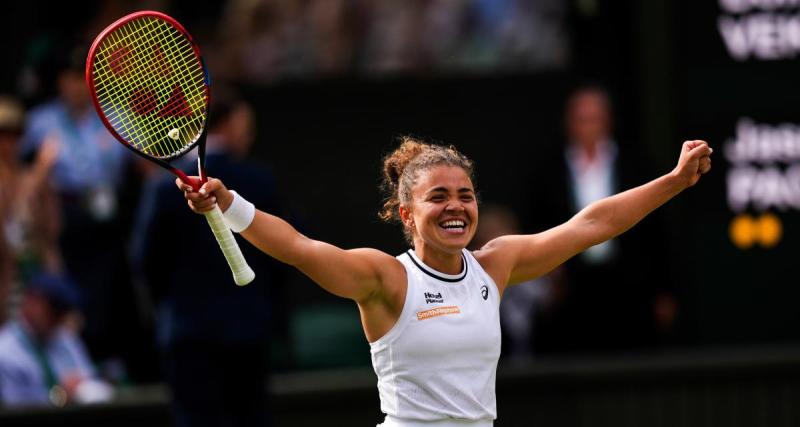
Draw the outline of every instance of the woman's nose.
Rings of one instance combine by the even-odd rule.
[[[448,202],[447,206],[445,207],[445,211],[463,211],[464,207],[462,203],[458,201],[450,201],[452,202]]]

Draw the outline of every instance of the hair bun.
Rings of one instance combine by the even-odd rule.
[[[400,146],[384,159],[384,175],[386,180],[394,187],[396,187],[403,172],[407,165],[416,157],[427,149],[429,145],[409,136],[404,136],[400,138]]]
[[[383,165],[383,173],[384,177],[382,187],[388,195],[382,210],[379,215],[381,219],[388,221],[399,219],[397,208],[400,202],[397,196],[399,182],[406,167],[412,160],[427,149],[429,145],[419,140],[409,136],[403,136],[399,138],[400,146],[384,158]]]

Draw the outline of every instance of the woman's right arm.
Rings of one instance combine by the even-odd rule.
[[[326,290],[338,296],[364,302],[382,293],[386,277],[400,277],[403,267],[395,258],[378,250],[365,248],[345,250],[324,242],[313,240],[303,235],[283,219],[261,211],[256,210],[252,223],[240,233],[249,242],[267,254],[282,262],[296,267]],[[190,187],[179,179],[175,182],[183,191],[191,209],[199,213],[212,209],[216,202],[221,210],[226,211],[233,201],[233,194],[217,179],[209,179],[199,192],[193,192]]]

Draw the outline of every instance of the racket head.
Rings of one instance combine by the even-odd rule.
[[[165,162],[180,157],[201,141],[207,118],[210,99],[210,79],[198,47],[184,27],[173,18],[157,11],[140,11],[121,18],[102,31],[94,41],[88,53],[86,65],[86,81],[95,107],[105,126],[124,145],[138,154],[168,167]]]

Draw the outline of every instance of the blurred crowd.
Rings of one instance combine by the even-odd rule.
[[[374,77],[397,74],[429,75],[433,74],[520,73],[564,68],[570,59],[570,36],[566,23],[571,9],[569,0],[229,0],[222,2],[201,2],[182,0],[108,0],[94,2],[93,14],[76,17],[71,22],[86,22],[78,32],[75,25],[62,29],[43,27],[31,37],[23,52],[24,67],[19,79],[22,92],[31,98],[49,84],[41,80],[37,69],[48,64],[49,51],[57,48],[65,32],[87,44],[107,25],[131,11],[151,9],[170,12],[179,17],[202,47],[204,58],[217,78],[244,83],[263,84],[284,80],[356,75]],[[66,25],[58,20],[54,25]]]
[[[242,245],[258,278],[247,288],[232,286],[230,272],[203,217],[189,214],[170,173],[129,153],[106,129],[95,112],[83,76],[84,54],[71,48],[54,61],[55,96],[26,110],[13,96],[0,97],[0,235],[0,402],[7,406],[56,405],[103,402],[112,399],[115,387],[164,380],[172,387],[178,425],[196,425],[210,419],[230,419],[231,425],[263,425],[271,332],[283,323],[272,315],[272,299],[280,299],[281,267],[249,246]],[[214,88],[214,114],[207,123],[206,162],[210,169],[253,196],[258,205],[272,212],[281,213],[270,169],[247,158],[255,136],[254,111],[235,88],[218,81]],[[181,159],[176,166],[191,172],[194,161]]]
[[[459,72],[518,72],[563,67],[568,59],[568,39],[564,26],[565,2],[560,0],[365,0],[281,0],[267,1],[233,0],[226,5],[218,29],[218,37],[211,60],[220,65],[219,70],[228,77],[256,83],[268,82],[279,78],[354,73],[369,75],[403,72],[418,73]]]
[[[109,134],[94,112],[82,74],[88,43],[65,49],[52,39],[31,41],[29,60],[23,65],[17,94],[0,96],[0,381],[0,404],[9,405],[97,402],[112,399],[114,387],[157,381],[168,381],[175,397],[177,418],[184,426],[237,414],[229,425],[262,425],[265,378],[274,365],[274,342],[290,329],[278,309],[285,270],[247,245],[242,245],[258,276],[257,282],[241,289],[231,285],[228,270],[202,217],[189,213],[169,174],[129,153]],[[569,38],[564,27],[565,0],[230,0],[217,5],[218,13],[194,19],[203,50],[217,81],[214,90],[214,113],[209,124],[208,166],[245,194],[260,208],[279,213],[285,210],[269,168],[247,157],[256,136],[253,109],[234,87],[272,83],[283,79],[337,76],[343,74],[377,76],[394,73],[525,72],[562,67],[569,58]],[[673,334],[677,306],[665,276],[644,278],[652,264],[634,262],[627,254],[641,253],[663,228],[655,217],[636,234],[594,248],[545,277],[508,291],[501,308],[506,356],[521,360],[548,353],[612,350],[654,345]],[[624,151],[614,138],[613,100],[602,86],[582,86],[565,99],[563,142],[537,160],[557,169],[546,186],[532,185],[530,217],[521,218],[508,206],[484,205],[473,249],[502,234],[539,231],[562,222],[588,203],[636,184],[653,175],[643,161],[625,162],[641,155]],[[129,1],[107,1],[79,39],[91,36],[133,7]],[[181,2],[147,2],[146,7],[157,9],[180,8]],[[178,166],[191,171],[191,162]]]

